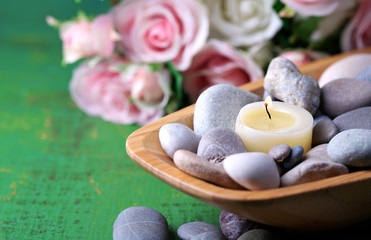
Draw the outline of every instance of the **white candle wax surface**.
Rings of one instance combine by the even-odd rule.
[[[280,102],[273,102],[273,104],[268,106],[268,110],[271,116],[270,120],[265,108],[264,102],[256,102],[247,105],[242,108],[239,113],[236,120],[235,132],[241,137],[249,152],[263,152],[268,153],[271,147],[283,143],[285,143],[292,147],[296,145],[301,145],[304,149],[304,153],[310,150],[312,141],[313,116],[308,111],[300,107],[291,104]]]

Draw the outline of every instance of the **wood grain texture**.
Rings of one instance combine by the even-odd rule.
[[[246,217],[252,220],[278,227],[313,230],[314,229],[328,229],[351,225],[371,218],[371,170],[364,170],[322,180],[283,188],[260,191],[234,190],[217,186],[189,175],[176,168],[172,161],[161,148],[158,137],[159,128],[164,124],[175,122],[182,123],[192,128],[194,104],[167,116],[132,133],[126,141],[126,149],[128,154],[137,164],[156,177],[173,187],[209,204]],[[364,52],[371,53],[371,48],[330,57],[307,65],[301,68],[302,73],[318,79],[322,72],[330,65],[336,61],[349,55]],[[263,78],[259,81],[241,86],[245,90],[253,92],[261,96],[263,92]]]

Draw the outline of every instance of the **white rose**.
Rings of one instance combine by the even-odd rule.
[[[211,25],[210,34],[212,38],[217,38],[225,41],[234,46],[250,46],[259,42],[272,39],[273,37],[282,26],[282,22],[272,7],[274,0],[204,0],[209,9],[210,25]]]

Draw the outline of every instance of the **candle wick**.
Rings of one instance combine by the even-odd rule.
[[[271,116],[269,112],[267,106],[268,108],[268,104],[266,102],[265,104],[265,108],[268,115],[269,119],[271,119]]]

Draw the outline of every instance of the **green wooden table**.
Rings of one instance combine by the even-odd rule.
[[[94,117],[89,117],[76,107],[69,94],[68,87],[74,66],[61,67],[62,49],[57,30],[46,25],[45,17],[49,14],[59,19],[67,19],[76,15],[79,8],[90,14],[104,13],[109,7],[108,1],[82,1],[80,5],[72,1],[45,0],[25,1],[1,1],[0,6],[0,189],[0,239],[112,239],[112,226],[118,214],[127,207],[140,205],[154,208],[159,211],[166,217],[173,233],[183,223],[191,221],[206,221],[217,225],[219,210],[182,193],[163,183],[136,165],[127,155],[125,149],[125,141],[129,134],[139,127],[136,125],[116,125]]]
[[[176,239],[176,229],[184,223],[194,221],[204,221],[219,226],[218,219],[220,210],[182,193],[158,180],[135,164],[127,155],[125,149],[125,141],[129,134],[139,127],[136,125],[116,125],[94,117],[89,117],[76,107],[69,94],[68,85],[75,65],[61,67],[62,49],[57,30],[46,25],[45,16],[51,15],[59,19],[68,19],[76,15],[78,10],[82,9],[88,14],[98,14],[109,10],[108,1],[89,0],[77,4],[73,1],[43,0],[34,1],[24,0],[22,1],[1,1],[0,8],[0,239],[112,239],[112,226],[118,214],[126,208],[133,206],[146,206],[158,210],[167,218],[173,238]]]

